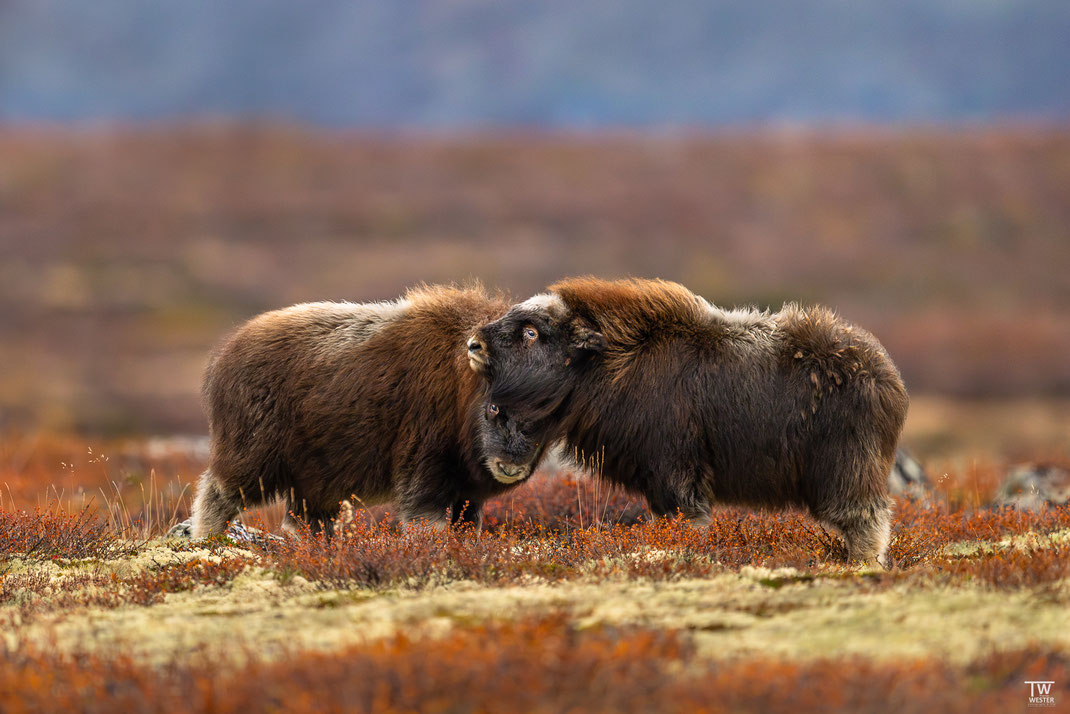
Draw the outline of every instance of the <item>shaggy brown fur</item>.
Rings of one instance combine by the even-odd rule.
[[[787,305],[777,314],[716,308],[678,284],[652,280],[607,281],[584,277],[555,283],[548,293],[512,307],[504,317],[484,327],[469,348],[479,356],[470,363],[490,379],[492,401],[506,409],[531,438],[542,441],[564,438],[570,448],[599,459],[604,477],[643,493],[656,514],[680,512],[699,524],[708,519],[712,502],[739,503],[768,507],[803,506],[844,535],[852,558],[885,560],[890,517],[886,483],[907,410],[908,396],[895,366],[876,339],[824,309]],[[491,456],[498,450],[492,435],[483,445]]]
[[[502,316],[509,304],[480,290],[430,287],[410,291],[401,301],[375,304],[323,303],[304,304],[260,315],[244,325],[219,348],[205,374],[204,397],[211,433],[210,465],[200,481],[192,515],[192,534],[197,537],[222,531],[243,505],[252,506],[277,497],[286,498],[289,511],[328,526],[341,501],[355,495],[366,504],[395,501],[404,520],[424,518],[441,523],[450,508],[454,517],[479,522],[483,501],[527,477],[532,466],[492,475],[480,448],[480,433],[489,418],[482,410],[483,385],[466,365],[464,342],[477,326]]]

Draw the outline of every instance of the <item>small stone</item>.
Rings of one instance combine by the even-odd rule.
[[[1037,510],[1045,505],[1063,505],[1070,501],[1070,471],[1047,464],[1024,464],[1013,468],[1005,479],[994,499],[994,504],[1000,506],[1012,506],[1024,510]]]
[[[896,459],[888,478],[889,491],[896,496],[903,496],[918,500],[926,500],[931,497],[932,483],[921,464],[903,449],[898,449],[896,453]]]
[[[191,519],[186,519],[188,520],[176,524],[169,529],[166,535],[166,538],[192,538],[192,523]]]

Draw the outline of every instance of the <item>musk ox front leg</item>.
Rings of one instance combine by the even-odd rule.
[[[844,539],[848,553],[848,560],[852,562],[863,562],[869,565],[879,565],[887,569],[891,564],[887,552],[890,540],[891,508],[886,504],[873,504],[859,511],[841,513],[831,516],[825,516],[822,520],[834,528]]]
[[[302,537],[306,532],[312,535],[316,535],[322,531],[329,537],[333,535],[337,513],[314,509],[310,507],[307,501],[292,490],[287,498],[286,512],[281,525],[282,531],[296,537]]]
[[[396,502],[401,520],[406,525],[421,522],[437,530],[447,528],[450,523],[449,510],[457,515],[466,500],[460,496],[458,486],[465,480],[466,474],[454,473],[456,466],[449,454],[449,446],[431,443],[426,445],[417,458],[401,470],[395,481]],[[472,516],[478,515],[478,505]]]
[[[482,530],[483,515],[482,510],[482,503],[468,499],[461,499],[454,503],[451,509],[451,525],[470,524],[478,532]]]
[[[447,508],[408,507],[402,506],[400,516],[403,525],[407,527],[419,525],[427,526],[437,531],[445,530],[450,522],[447,516]]]
[[[419,490],[415,490],[402,496],[398,502],[399,516],[404,526],[423,524],[437,530],[445,529],[451,521],[447,518],[447,512],[450,506],[450,502],[443,502],[440,496],[433,495]]]
[[[888,553],[890,541],[891,508],[887,504],[873,507],[861,527],[851,532],[847,537],[856,558],[863,560],[871,564],[875,563],[886,569],[892,566]]]
[[[651,511],[657,516],[674,517],[678,514],[683,516],[687,523],[694,527],[705,527],[711,523],[711,500],[700,492],[696,477],[675,474],[667,476],[654,475],[646,480],[652,486],[644,491]]]
[[[307,532],[314,536],[322,532],[328,537],[333,536],[336,516],[325,512],[311,513],[305,518],[298,519],[289,513],[285,516],[281,525],[282,532],[301,538],[306,532],[305,525],[307,525]]]

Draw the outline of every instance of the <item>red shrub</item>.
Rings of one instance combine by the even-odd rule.
[[[1059,544],[1044,548],[1002,548],[993,552],[983,552],[974,557],[949,560],[933,565],[936,571],[960,578],[978,578],[1001,589],[1011,589],[1027,586],[1045,585],[1070,578],[1070,546]]]
[[[47,612],[56,612],[85,607],[112,608],[128,604],[149,605],[161,602],[165,594],[189,590],[199,585],[216,586],[226,584],[246,567],[248,561],[238,558],[228,558],[219,562],[196,560],[165,566],[141,573],[130,578],[120,578],[113,573],[72,572],[55,577],[42,570],[32,570],[11,574],[0,573],[0,605],[16,605],[23,619]]]
[[[168,565],[144,572],[123,582],[124,587],[130,594],[130,601],[142,604],[150,604],[161,601],[164,594],[191,590],[199,585],[218,586],[226,584],[243,571],[249,562],[242,558],[231,557],[216,561],[198,559]]]
[[[437,531],[425,528],[400,528],[385,520],[376,522],[364,514],[331,539],[315,536],[268,542],[260,546],[270,565],[284,575],[292,572],[337,587],[392,587],[399,584],[416,586],[461,579],[487,583],[503,583],[534,575],[550,580],[579,577],[648,577],[656,579],[705,576],[717,570],[748,565],[810,567],[845,563],[846,553],[842,542],[800,511],[758,512],[736,508],[716,509],[708,527],[694,528],[679,519],[655,519],[647,516],[627,525],[598,524],[550,530],[532,511],[514,511],[515,516],[478,534],[466,528]],[[945,506],[905,502],[896,513],[890,553],[900,571],[943,560],[942,549],[949,543],[965,540],[996,540],[1007,534],[1031,531],[1042,533],[1070,527],[1070,507],[1052,508],[1033,513],[1008,509],[950,513]],[[562,501],[562,493],[574,494],[574,481],[549,479],[536,486],[549,502]]]
[[[17,556],[42,560],[65,558],[113,558],[132,551],[131,545],[120,540],[118,536],[85,508],[79,513],[70,513],[60,510],[44,510],[36,509],[32,512],[0,510],[0,556]]]
[[[484,527],[490,530],[505,528],[540,526],[547,530],[566,530],[602,524],[633,524],[645,516],[650,517],[643,497],[629,494],[619,487],[592,477],[566,472],[550,474],[540,472],[534,475],[525,485],[489,502],[485,508]]]
[[[1063,653],[1028,651],[1000,653],[961,668],[935,658],[886,663],[847,659],[792,662],[768,659],[716,662],[696,661],[687,637],[678,633],[629,628],[578,630],[558,617],[499,625],[456,628],[444,639],[416,640],[403,636],[356,646],[336,653],[302,653],[275,662],[253,661],[235,668],[208,662],[150,667],[125,658],[74,657],[18,652],[0,653],[0,683],[5,711],[160,712],[340,711],[379,712],[605,711],[610,712],[945,712],[971,714],[1017,711],[1025,706],[1029,680],[1068,681],[1070,657]]]

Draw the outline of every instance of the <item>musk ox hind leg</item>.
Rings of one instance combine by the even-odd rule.
[[[225,532],[228,524],[238,515],[240,508],[240,495],[230,493],[219,481],[209,469],[200,478],[191,514],[191,534],[195,539]]]

